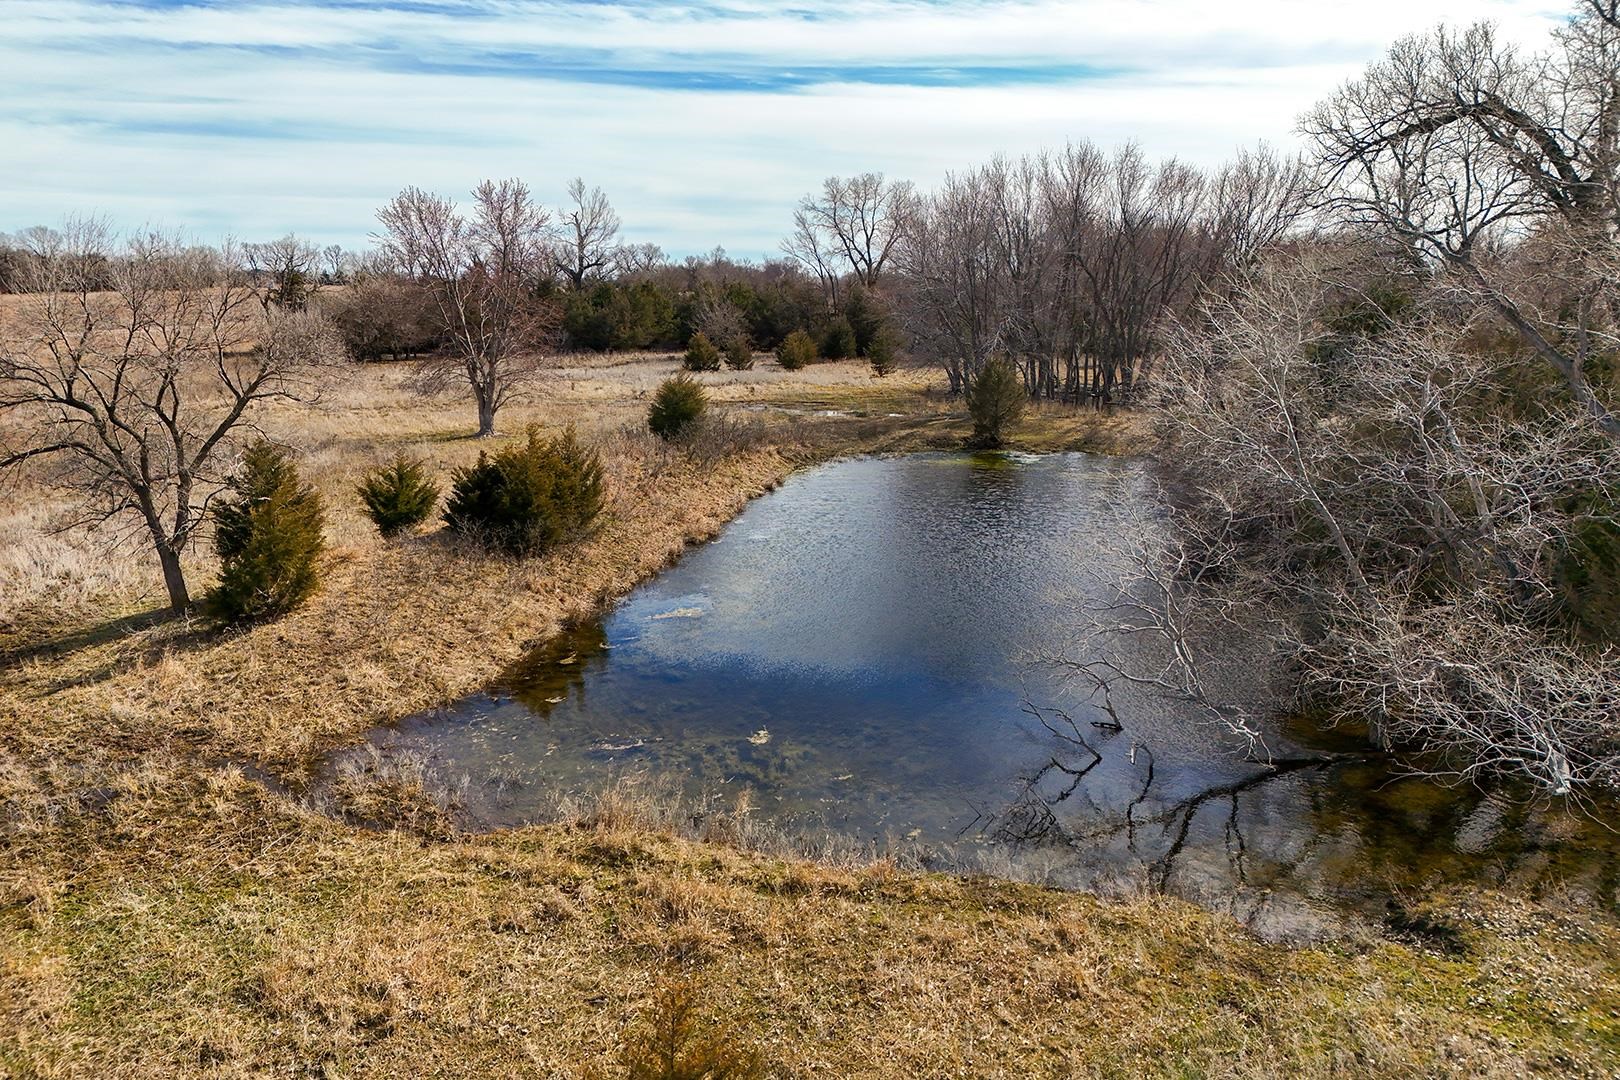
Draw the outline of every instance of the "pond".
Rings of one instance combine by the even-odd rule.
[[[742,801],[783,837],[824,843],[828,836],[939,868],[986,872],[1109,893],[1166,890],[1234,914],[1265,935],[1286,938],[1333,933],[1348,916],[1385,917],[1395,896],[1447,881],[1575,890],[1595,903],[1615,904],[1616,838],[1587,815],[1406,777],[1351,738],[1328,741],[1280,715],[1266,740],[1283,769],[1246,761],[1245,747],[1188,706],[1144,695],[1115,700],[1119,728],[1036,657],[1069,648],[1078,610],[1118,588],[1109,580],[1151,494],[1140,462],[1078,454],[928,454],[842,460],[796,476],[601,618],[547,644],[488,693],[374,734],[372,745],[426,756],[440,776],[465,777],[465,814],[488,828],[543,819],[565,803],[626,782],[673,789],[695,806]],[[1239,679],[1255,642],[1218,642]],[[1240,692],[1264,694],[1260,673]]]

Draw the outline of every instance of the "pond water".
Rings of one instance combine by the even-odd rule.
[[[1614,835],[1591,818],[1511,798],[1398,777],[1389,764],[1342,735],[1334,745],[1280,718],[1266,738],[1282,769],[1245,761],[1245,748],[1192,709],[1146,695],[1115,700],[1119,731],[1034,656],[1064,649],[1083,603],[1107,595],[1137,510],[1150,498],[1142,465],[1079,453],[1041,456],[935,454],[842,460],[799,475],[746,509],[721,535],[633,593],[604,617],[550,642],[489,692],[374,735],[374,746],[426,756],[440,775],[465,778],[465,812],[476,825],[495,826],[541,820],[565,802],[625,782],[672,788],[695,806],[743,800],[782,835],[893,851],[932,867],[987,872],[1106,892],[1165,889],[1238,916],[1263,933],[1286,938],[1331,932],[1350,912],[1382,917],[1394,896],[1451,879],[1574,891],[1591,902],[1613,907],[1618,861]],[[1264,694],[1262,673],[1243,671],[1255,642],[1219,642],[1239,694]]]

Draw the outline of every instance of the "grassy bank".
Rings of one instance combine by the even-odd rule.
[[[603,450],[610,485],[606,519],[596,536],[545,559],[513,564],[460,549],[435,532],[391,544],[377,540],[348,493],[363,470],[402,447],[446,470],[477,456],[463,403],[415,398],[393,368],[355,368],[319,407],[270,415],[268,433],[292,444],[332,507],[327,583],[313,605],[276,623],[228,634],[154,618],[156,584],[139,551],[108,557],[87,538],[45,532],[59,505],[47,487],[20,490],[0,525],[10,578],[0,635],[0,1064],[14,1075],[620,1075],[657,1025],[692,1005],[691,1054],[705,1043],[780,1075],[1239,1075],[1611,1073],[1620,1062],[1620,932],[1605,918],[1502,897],[1467,895],[1434,902],[1432,916],[1455,933],[1365,938],[1297,951],[1264,947],[1229,922],[1167,898],[1112,903],[1005,882],[959,880],[875,865],[813,863],[746,853],[747,814],[716,817],[703,841],[679,839],[653,806],[611,799],[566,823],[482,836],[453,835],[404,781],[385,794],[402,828],[365,830],[313,812],[297,793],[322,752],[386,721],[474,691],[554,630],[628,590],[799,466],[840,452],[956,446],[967,427],[922,374],[874,381],[855,365],[708,375],[714,396],[748,424],[694,454],[674,453],[632,430],[669,360],[609,358],[559,369],[503,426],[574,424]],[[1137,437],[1129,419],[1036,412],[1017,434],[1021,447],[1119,449]]]
[[[122,778],[110,804],[82,807],[12,844],[36,876],[14,883],[5,921],[3,1060],[21,1075],[251,1074],[616,1075],[626,1047],[639,1043],[662,980],[689,979],[704,1033],[762,1053],[772,1075],[1007,1075],[1602,1075],[1615,1061],[1615,932],[1604,924],[1489,899],[1452,911],[1462,953],[1376,940],[1291,951],[1266,948],[1230,924],[1177,901],[1107,902],[1025,886],[897,872],[887,865],[841,868],[743,855],[722,842],[694,845],[647,827],[635,816],[603,813],[575,824],[440,841],[347,828],[273,797],[242,775],[155,762]]]

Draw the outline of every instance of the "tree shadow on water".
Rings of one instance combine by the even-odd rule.
[[[609,647],[604,624],[599,618],[566,629],[537,647],[502,674],[497,685],[537,716],[544,719],[571,694],[583,696],[587,672],[606,662]]]

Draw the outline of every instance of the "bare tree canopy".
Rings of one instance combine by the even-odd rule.
[[[1263,149],[1245,153],[1211,177],[1172,159],[1153,167],[1132,144],[1109,157],[1085,142],[1056,153],[995,162],[948,177],[939,191],[917,201],[912,223],[896,254],[902,307],[915,338],[941,360],[954,392],[965,388],[993,354],[1002,353],[1019,366],[1033,395],[1105,403],[1126,399],[1159,350],[1165,317],[1189,310],[1202,293],[1288,234],[1304,211],[1305,175],[1301,164]]]
[[[474,190],[471,215],[464,215],[453,201],[412,187],[404,190],[377,213],[385,231],[378,239],[389,258],[429,293],[448,346],[423,367],[429,388],[460,382],[471,390],[477,409],[479,437],[494,435],[497,412],[538,363],[537,351],[549,343],[558,318],[552,304],[541,294],[550,268],[547,246],[549,215],[520,180],[484,181]]]
[[[337,244],[328,244],[320,250],[321,275],[323,283],[341,283],[346,281],[355,263],[355,257]]]
[[[615,249],[612,262],[613,273],[621,279],[652,273],[666,266],[668,262],[665,252],[659,245],[651,243],[621,245]]]
[[[272,306],[292,311],[301,311],[306,308],[310,297],[319,286],[322,263],[334,261],[310,243],[291,234],[274,241],[243,244],[242,252],[249,276],[248,280],[258,292],[261,302],[267,309]]]
[[[1499,41],[1488,23],[1458,33],[1445,30],[1401,41],[1386,57],[1309,114],[1302,123],[1324,171],[1327,203],[1352,223],[1380,228],[1449,269],[1459,287],[1486,301],[1561,377],[1568,390],[1610,438],[1620,439],[1620,421],[1588,375],[1595,355],[1614,347],[1620,277],[1615,241],[1620,219],[1620,28],[1612,4],[1588,0],[1558,34],[1553,54],[1525,56]],[[1550,306],[1524,288],[1531,278],[1518,260],[1530,245],[1547,251],[1544,267],[1557,267],[1563,288]]]
[[[148,535],[159,557],[172,610],[183,611],[191,604],[180,557],[205,520],[209,501],[219,489],[236,433],[251,426],[255,407],[272,399],[306,399],[317,389],[320,370],[342,354],[329,330],[311,314],[262,307],[235,250],[188,247],[172,236],[150,235],[119,243],[99,222],[77,221],[62,230],[32,232],[25,291],[0,333],[0,410],[16,418],[21,444],[0,447],[0,470],[37,457],[61,458],[61,482],[75,490],[94,519],[126,519]]]
[[[582,288],[587,282],[614,268],[621,254],[616,242],[621,222],[601,188],[586,189],[583,178],[575,178],[568,186],[569,204],[559,211],[559,237],[555,258],[556,265],[573,289]],[[640,257],[645,258],[648,253],[643,249]]]
[[[850,178],[828,177],[819,195],[805,195],[794,215],[794,232],[783,245],[784,252],[816,277],[826,291],[830,305],[837,305],[840,279],[847,274],[864,287],[874,287],[891,259],[910,222],[913,208],[913,187],[909,181],[889,181],[880,173],[866,173]]]

